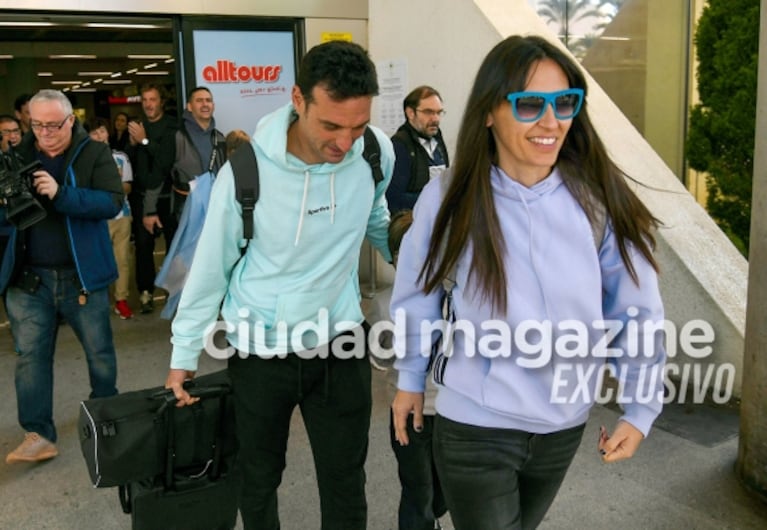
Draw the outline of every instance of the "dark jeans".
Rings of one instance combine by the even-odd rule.
[[[143,227],[143,193],[134,192],[129,197],[133,218],[133,229],[135,249],[135,271],[138,293],[145,291],[153,292],[156,272],[154,257],[156,235],[149,232]],[[161,197],[157,203],[157,213],[163,226],[162,233],[165,239],[166,253],[169,249],[177,227],[176,217],[171,211],[170,197]]]
[[[398,515],[398,530],[434,530],[435,520],[445,514],[447,510],[444,497],[433,459],[432,443],[434,422],[435,417],[431,415],[424,416],[423,430],[419,433],[413,430],[413,415],[408,416],[407,427],[409,442],[408,446],[401,446],[395,438],[392,415],[390,411],[390,442],[398,464],[398,471],[401,487],[401,494]]]
[[[480,427],[455,422],[438,415],[435,422],[434,439],[435,460],[452,521],[457,530],[525,530],[537,528],[554,499],[580,443],[585,425],[545,435],[534,434],[516,430]]]
[[[7,290],[6,305],[16,352],[18,356],[15,373],[15,382],[19,423],[27,432],[35,432],[53,442],[58,438],[53,420],[53,388],[54,356],[59,320],[64,319],[74,332],[84,349],[88,367],[91,390],[89,397],[104,397],[116,394],[117,365],[110,320],[111,308],[106,288],[90,293],[84,306],[79,303],[79,282],[74,271],[37,268],[29,268],[42,279],[34,294],[13,286]]]
[[[321,529],[326,530],[361,530],[366,528],[367,514],[364,465],[368,448],[368,435],[372,402],[370,365],[367,357],[343,360],[332,357],[303,359],[291,353],[285,358],[263,359],[253,355],[243,359],[236,355],[229,360],[229,371],[233,386],[243,480],[240,505],[241,516],[246,530],[279,530],[277,490],[283,474],[291,416],[296,406],[300,408],[314,457],[321,509]],[[299,504],[301,499],[290,499]]]

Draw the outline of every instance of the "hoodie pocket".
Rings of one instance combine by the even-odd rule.
[[[315,289],[311,291],[287,293],[278,296],[274,325],[284,322],[291,328],[302,322],[322,322],[323,318],[327,323],[329,313],[336,304],[343,289],[343,284],[322,289]],[[324,316],[319,312],[324,311]]]

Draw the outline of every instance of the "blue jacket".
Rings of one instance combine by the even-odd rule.
[[[117,278],[117,270],[106,220],[113,218],[120,210],[123,200],[122,182],[108,145],[100,142],[93,142],[77,121],[73,126],[71,146],[65,151],[65,179],[53,201],[54,208],[65,216],[69,247],[83,289],[87,292],[105,288]],[[9,243],[0,268],[0,292],[4,292],[23,267],[23,260],[16,257],[24,255],[25,233],[11,226]],[[35,161],[39,153],[36,149],[34,134],[25,136],[18,150],[26,164]],[[10,226],[6,218],[6,208],[0,208],[0,225]]]

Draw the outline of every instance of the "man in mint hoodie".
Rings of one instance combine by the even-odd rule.
[[[182,387],[184,380],[194,375],[202,349],[215,356],[227,355],[234,392],[243,483],[240,508],[245,529],[279,529],[277,491],[283,471],[291,414],[299,406],[314,454],[324,529],[365,529],[367,516],[364,464],[367,451],[371,404],[370,372],[357,273],[360,248],[365,237],[391,262],[387,241],[389,217],[385,196],[395,159],[391,143],[382,131],[371,127],[380,144],[383,181],[375,185],[370,166],[363,157],[364,132],[369,123],[372,99],[378,92],[375,67],[364,49],[354,43],[334,41],[313,47],[302,60],[289,104],[260,119],[252,139],[260,174],[260,195],[254,211],[254,236],[242,257],[243,224],[230,163],[223,166],[214,184],[209,208],[196,253],[172,327],[173,351],[167,383],[183,406],[194,401]],[[209,339],[220,312],[227,325],[228,351],[216,350]]]

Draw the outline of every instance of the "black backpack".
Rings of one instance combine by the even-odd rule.
[[[235,180],[236,198],[242,208],[243,234],[246,244],[241,250],[243,254],[253,236],[253,212],[259,196],[259,174],[256,156],[251,142],[246,142],[235,150],[229,158]],[[373,131],[368,126],[364,133],[364,150],[362,156],[370,166],[375,187],[383,180],[383,174],[380,163],[380,146]]]

